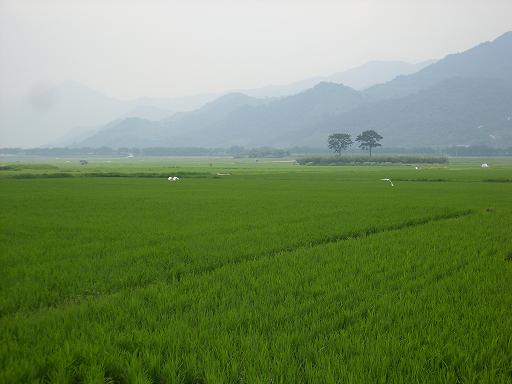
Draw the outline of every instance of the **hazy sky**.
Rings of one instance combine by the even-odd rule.
[[[39,84],[54,84],[67,80],[74,80],[118,98],[133,98],[139,96],[175,96],[284,83],[317,75],[326,75],[377,59],[415,62],[441,57],[449,53],[464,50],[480,42],[492,39],[512,28],[512,0],[293,0],[194,0],[172,1],[144,0],[0,0],[0,59],[1,103]]]

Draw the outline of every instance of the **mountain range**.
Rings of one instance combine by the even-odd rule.
[[[398,76],[412,74],[422,69],[435,62],[435,60],[429,60],[414,64],[398,61],[371,61],[362,65],[342,72],[338,72],[328,76],[319,76],[310,78],[284,85],[274,85],[256,89],[242,90],[239,92],[255,97],[279,97],[292,95],[303,91],[313,87],[321,82],[331,82],[341,84],[359,90],[365,89],[377,84],[384,83]]]
[[[427,63],[414,73],[403,74],[380,84],[357,90],[335,82],[321,82],[310,88],[288,96],[260,98],[241,93],[233,93],[222,96],[193,111],[177,113],[167,118],[156,120],[129,117],[115,120],[74,145],[78,146],[147,147],[153,146],[170,147],[188,146],[225,147],[236,145],[251,147],[266,145],[284,147],[299,145],[324,146],[328,135],[334,132],[357,134],[363,130],[374,129],[384,137],[384,145],[408,147],[482,144],[499,146],[512,145],[512,31],[492,41],[481,44],[466,51],[450,55],[433,63]],[[358,87],[365,87],[361,81]]]
[[[3,144],[14,143],[21,137],[26,145],[62,146],[79,142],[92,135],[106,126],[111,126],[110,122],[125,118],[141,118],[149,120],[161,120],[180,112],[193,111],[227,93],[212,93],[170,98],[156,98],[142,97],[131,100],[122,100],[111,97],[74,81],[67,81],[57,85],[36,85],[20,98],[0,98],[0,140]],[[250,96],[261,98],[288,96],[310,88],[321,81],[344,82],[356,88],[389,80],[398,75],[414,72],[428,64],[428,62],[416,64],[388,61],[374,61],[352,69],[329,76],[310,78],[293,83],[239,91]]]

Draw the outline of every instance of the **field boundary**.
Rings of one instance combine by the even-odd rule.
[[[380,228],[376,227],[372,227],[357,231],[348,232],[343,234],[330,236],[309,241],[305,243],[299,244],[246,257],[242,259],[230,261],[220,265],[204,268],[200,270],[183,272],[176,275],[176,280],[180,281],[182,277],[190,275],[199,275],[209,273],[227,266],[241,264],[245,262],[255,261],[265,257],[272,258],[288,253],[304,249],[308,249],[323,245],[333,244],[344,241],[360,239],[366,237],[383,233],[396,231],[416,227],[434,222],[455,219],[460,219],[475,214],[476,210],[469,209],[461,211],[454,212],[423,218],[413,219]]]
[[[355,239],[358,239],[382,233],[401,230],[427,224],[433,222],[441,221],[445,220],[462,218],[475,213],[475,210],[467,210],[449,213],[441,215],[437,215],[427,218],[412,219],[404,222],[391,225],[379,228],[377,227],[372,227],[362,230],[350,232],[340,235],[335,235],[312,241],[297,247],[290,247],[271,253],[276,255],[281,253],[292,252],[299,249],[310,248],[320,245],[322,245]]]

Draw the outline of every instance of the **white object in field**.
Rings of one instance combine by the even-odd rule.
[[[416,168],[414,169],[419,170],[419,167],[417,166],[414,167]]]
[[[390,186],[394,186],[394,185],[390,179],[388,178],[379,179],[382,181],[387,181],[392,185]]]
[[[176,181],[179,181],[181,179],[178,177],[174,177],[175,182]]]
[[[218,176],[225,176],[232,175],[230,173],[217,173]]]
[[[490,166],[486,163],[482,163],[481,166],[481,168],[487,168]]]
[[[134,155],[130,153],[127,157],[129,158],[133,158],[134,156]]]
[[[168,176],[168,181],[178,181],[179,179],[178,177],[174,176],[170,176],[169,178]]]

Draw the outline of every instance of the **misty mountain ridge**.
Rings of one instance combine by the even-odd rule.
[[[510,81],[512,76],[512,30],[502,35],[491,42],[482,43],[461,53],[451,54],[413,74],[398,77],[384,84],[375,85],[364,92],[377,98],[394,98],[404,96],[432,86],[441,81],[454,77],[483,77],[500,79],[504,81]]]
[[[435,60],[424,61],[416,64],[412,64],[401,61],[381,61],[375,60],[342,72],[338,72],[328,76],[318,76],[282,85],[275,85],[254,89],[241,90],[241,92],[254,97],[281,97],[296,94],[313,87],[317,84],[323,82],[329,82],[343,84],[354,89],[359,90],[365,89],[374,85],[386,82],[393,79],[398,76],[414,73],[435,62]]]
[[[130,100],[120,100],[106,95],[74,81],[67,81],[57,86],[48,88],[44,91],[52,96],[52,103],[46,103],[46,108],[34,108],[31,100],[20,105],[18,114],[18,121],[23,118],[26,124],[36,124],[59,138],[48,144],[64,143],[71,144],[83,140],[84,136],[90,135],[108,122],[124,118],[136,117],[151,120],[160,120],[173,114],[177,111],[188,111],[196,109],[205,103],[215,99],[217,95],[209,94],[177,98],[141,98]]]
[[[326,119],[314,129],[310,136],[306,136],[305,142],[321,145],[327,136],[339,127],[344,127],[343,131],[355,135],[364,130],[376,130],[384,137],[382,144],[397,147],[407,147],[412,145],[437,147],[449,145],[479,145],[500,146],[512,144],[512,85],[497,79],[479,78],[466,78],[458,77],[445,80],[431,87],[401,98],[385,100],[367,104],[340,115]]]
[[[367,97],[348,87],[332,83],[321,83],[316,86],[299,94],[274,100],[260,105],[246,105],[233,111],[222,120],[207,126],[199,135],[199,139],[187,134],[181,137],[174,137],[181,146],[195,139],[200,141],[204,146],[235,145],[241,145],[250,147],[267,145],[286,146],[289,141],[281,139],[312,126],[328,116],[344,112],[364,103],[367,102]],[[215,131],[215,135],[210,134]]]
[[[66,81],[58,86],[49,88],[45,90],[49,95],[43,103],[56,98],[50,96],[61,95],[49,106],[50,114],[39,109],[34,110],[27,103],[21,104],[16,113],[3,113],[7,125],[32,126],[37,123],[44,131],[57,138],[46,143],[50,145],[57,145],[77,143],[83,140],[84,136],[91,135],[102,125],[119,118],[137,117],[150,120],[161,120],[176,113],[193,111],[223,95],[213,93],[171,98],[157,98],[143,97],[131,100],[119,100],[105,95],[88,87],[73,81]],[[256,98],[281,97],[292,95],[312,87],[322,81],[352,84],[356,88],[372,85],[392,79],[398,75],[412,73],[428,64],[426,63],[412,64],[396,61],[373,61],[354,68],[328,76],[312,78],[285,85],[271,86],[255,89],[250,89],[239,92]]]
[[[18,132],[26,132],[27,145],[45,145],[50,146],[77,143],[93,133],[110,121],[125,117],[136,117],[152,120],[160,120],[176,113],[195,110],[226,93],[208,93],[189,96],[166,98],[142,97],[131,100],[122,100],[110,96],[74,81],[65,81],[57,85],[36,85],[21,98],[5,100],[0,105],[0,125]],[[242,92],[251,96],[260,98],[288,96],[310,88],[321,81],[329,81],[330,76],[295,82],[295,85],[273,86]],[[390,72],[389,67],[395,65],[390,62],[375,62],[361,66],[361,71],[365,71],[365,79],[376,83],[382,80],[382,74],[387,71],[389,76],[409,73],[415,65],[404,63],[396,63],[396,68]],[[357,68],[347,71],[359,73]]]
[[[147,120],[117,121],[114,127],[106,127],[79,144],[85,146],[178,146],[228,147],[233,145],[254,146],[268,145],[286,147],[297,145],[323,146],[328,135],[334,132],[347,132],[356,134],[366,129],[373,129],[384,135],[384,144],[394,146],[445,146],[463,144],[512,145],[511,122],[508,118],[512,113],[511,89],[512,79],[512,33],[508,32],[492,42],[484,43],[461,53],[450,55],[412,74],[397,77],[386,83],[360,91],[339,84],[323,82],[295,95],[261,99],[238,93],[225,95],[192,112],[180,113],[157,122]]]
[[[143,119],[122,119],[110,124],[75,146],[130,146],[136,137],[139,147],[152,146],[156,141],[161,146],[190,146],[215,146],[226,140],[231,145],[248,145],[266,140],[262,135],[274,131],[278,133],[283,131],[283,123],[295,129],[303,128],[320,121],[326,116],[342,112],[361,104],[367,97],[348,87],[331,83],[321,83],[314,87],[291,97],[258,99],[239,93],[227,94],[195,111],[175,114],[169,118],[156,122]],[[211,131],[217,132],[215,137],[211,137]],[[245,136],[242,140],[239,136]],[[234,130],[237,134],[233,135]]]

